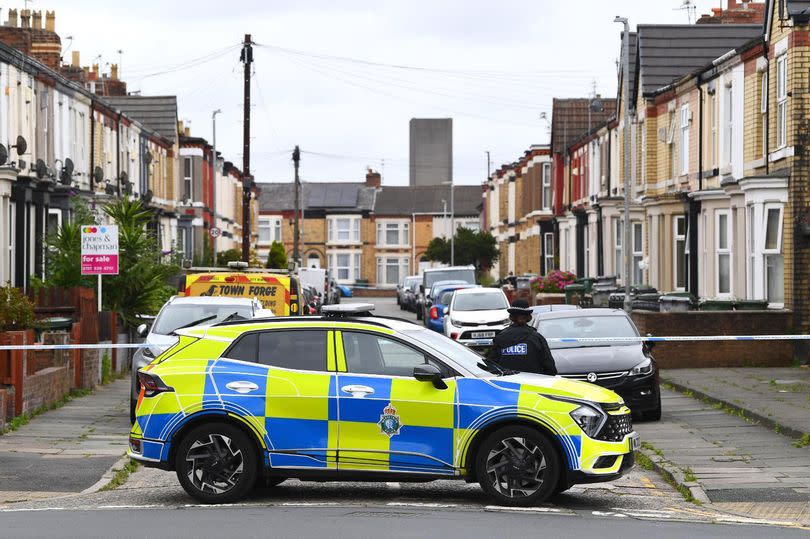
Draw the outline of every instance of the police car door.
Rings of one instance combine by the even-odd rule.
[[[338,469],[344,470],[449,474],[454,473],[452,452],[454,430],[455,380],[448,375],[445,380],[447,388],[438,390],[431,382],[418,381],[413,376],[414,367],[430,362],[446,371],[447,369],[428,358],[422,352],[386,335],[356,331],[336,332],[338,413]]]

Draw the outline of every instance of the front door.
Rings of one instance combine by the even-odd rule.
[[[353,470],[452,474],[455,395],[455,378],[446,376],[447,389],[437,389],[431,382],[420,382],[413,378],[413,367],[429,361],[445,371],[449,370],[411,346],[385,335],[355,331],[336,332],[338,416],[338,467],[342,470]]]

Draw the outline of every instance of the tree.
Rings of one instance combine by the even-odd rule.
[[[57,231],[48,235],[46,239],[45,281],[46,285],[68,288],[79,286],[94,287],[96,278],[81,274],[81,226],[96,224],[95,217],[87,206],[83,199],[75,197],[72,202],[72,219],[64,221]]]
[[[234,261],[242,261],[242,255],[241,250],[237,249],[228,249],[217,254],[217,265],[220,267],[228,267],[228,263]]]
[[[104,304],[107,309],[114,311],[130,326],[136,326],[139,322],[137,315],[154,314],[159,310],[165,299],[167,281],[178,272],[179,268],[175,265],[164,263],[156,237],[147,227],[153,216],[151,212],[143,206],[140,201],[123,198],[109,204],[103,208],[104,213],[119,227],[119,275],[104,277]]]
[[[271,246],[268,256],[266,267],[273,269],[286,269],[288,264],[287,256],[283,244],[277,241],[274,241]]]
[[[462,227],[457,230],[455,237],[455,264],[460,265],[473,265],[478,273],[488,270],[499,257],[500,253],[495,238],[488,232],[475,231]],[[429,244],[425,254],[425,259],[446,264],[451,262],[451,241],[444,238],[434,238]]]

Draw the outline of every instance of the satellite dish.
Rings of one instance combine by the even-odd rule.
[[[60,180],[63,185],[69,186],[72,181],[72,176],[74,169],[74,164],[70,158],[65,158],[64,165],[60,174]]]
[[[101,183],[103,180],[103,171],[101,167],[97,166],[94,169],[93,173],[93,177],[94,179],[97,183]]]
[[[105,187],[105,193],[110,196],[114,196],[116,192],[115,188],[112,184],[108,182]]]
[[[35,167],[36,175],[39,180],[43,179],[48,173],[48,168],[45,162],[41,159],[37,159]]]
[[[599,98],[597,97],[592,99],[590,103],[590,107],[592,112],[603,112],[604,108],[603,101]]]
[[[0,166],[4,165],[7,163],[8,159],[8,151],[5,146],[5,145],[0,144]]]
[[[147,165],[151,164],[153,157],[151,153],[151,152],[146,151],[144,155],[144,159]]]
[[[27,149],[27,142],[25,138],[20,135],[16,139],[16,144],[12,147],[15,147],[18,155],[22,155],[26,153]]]

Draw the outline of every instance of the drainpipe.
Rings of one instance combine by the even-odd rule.
[[[90,165],[88,170],[90,191],[94,194],[94,173],[95,145],[94,143],[95,139],[95,111],[94,102],[91,100],[90,115],[90,128],[91,142],[89,154],[90,160]]]

